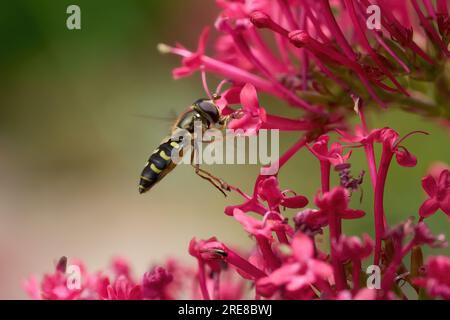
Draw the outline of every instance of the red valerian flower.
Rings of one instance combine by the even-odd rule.
[[[407,167],[414,167],[417,163],[417,158],[408,151],[409,150],[399,144],[411,135],[418,133],[427,134],[426,132],[420,131],[414,131],[408,134],[401,138],[399,138],[399,134],[394,130],[386,127],[387,128],[377,129],[373,130],[370,135],[373,137],[374,141],[382,143],[385,149],[388,150],[394,154],[399,165]]]
[[[376,300],[376,290],[372,289],[365,288],[361,288],[357,293],[353,294],[348,290],[340,291],[337,296],[335,300]]]
[[[261,199],[267,202],[270,208],[275,208],[281,206],[289,208],[301,208],[305,207],[308,203],[308,199],[301,195],[286,196],[287,191],[281,191],[279,187],[279,183],[277,177],[271,176],[264,179],[262,179],[258,186],[258,194]]]
[[[272,232],[276,231],[280,231],[285,232],[291,235],[293,234],[292,226],[291,228],[284,219],[282,219],[278,213],[274,212],[268,212],[263,220],[259,220],[248,215],[239,209],[235,209],[233,215],[236,220],[243,225],[244,229],[250,234],[257,237],[263,237],[269,240],[273,239],[272,238]]]
[[[103,298],[109,300],[140,300],[142,296],[141,295],[141,286],[132,282],[123,275],[121,275],[111,284],[106,287],[107,292],[107,296]]]
[[[371,253],[373,249],[373,240],[365,233],[362,240],[358,237],[354,236],[350,236],[350,237],[343,235],[333,244],[338,255],[341,261],[353,260],[362,260],[368,257]]]
[[[433,214],[440,208],[449,218],[450,216],[450,171],[447,169],[443,169],[437,178],[432,176],[431,174],[426,176],[422,180],[422,186],[429,198],[423,202],[419,210],[419,213],[422,218],[426,218]]]
[[[327,263],[314,258],[314,249],[312,241],[308,236],[301,233],[297,233],[293,240],[292,245],[293,252],[291,260],[285,263],[279,268],[266,277],[259,279],[256,284],[256,289],[259,294],[266,297],[270,297],[277,292],[285,294],[287,298],[304,299],[312,299],[315,295],[311,289],[311,285],[317,285],[321,287],[326,282],[332,277],[333,273],[331,266]]]
[[[259,104],[256,90],[254,86],[250,84],[246,84],[242,89],[240,93],[240,101],[243,107],[241,111],[241,117],[230,122],[227,128],[234,129],[244,129],[246,134],[254,134],[258,132],[261,127],[262,123],[266,122],[266,113],[264,109]]]
[[[336,142],[332,143],[330,147],[328,147],[329,137],[328,135],[321,135],[313,144],[309,149],[320,161],[328,161],[334,166],[339,164],[344,163],[350,158],[351,152],[344,155],[343,152],[343,146],[339,143]]]
[[[144,274],[142,282],[142,298],[147,299],[155,300],[156,299],[165,300],[172,299],[167,291],[168,286],[173,280],[173,275],[166,270],[165,268],[161,267],[155,267],[154,269]]]
[[[197,51],[188,56],[184,57],[182,60],[182,66],[173,70],[173,78],[177,79],[188,76],[199,69],[202,63],[201,58],[204,54],[210,30],[210,27],[205,27],[202,32],[198,42]],[[159,48],[162,51],[167,51],[168,49],[164,45],[160,45]]]
[[[232,216],[235,209],[239,209],[245,212],[255,212],[264,215],[269,211],[278,210],[280,206],[288,208],[296,208],[296,209],[305,207],[308,203],[308,199],[301,195],[286,196],[287,194],[293,190],[280,190],[277,176],[270,176],[260,175],[256,180],[252,196],[247,195],[241,191],[238,192],[246,199],[244,203],[237,205],[228,206],[224,209],[226,214]],[[268,208],[264,206],[261,200],[267,202]]]
[[[322,195],[318,193],[315,198],[315,203],[320,210],[317,212],[318,218],[327,216],[331,212],[335,214],[339,217],[343,219],[357,219],[362,217],[365,215],[365,211],[348,208],[350,198],[347,190],[341,187],[334,187],[331,191],[326,193]]]
[[[429,257],[425,266],[425,276],[422,277],[415,280],[414,283],[418,286],[426,289],[427,294],[433,297],[440,297],[444,299],[450,299],[450,258],[443,256]]]
[[[67,285],[68,279],[66,274],[67,262],[67,257],[62,257],[58,262],[53,273],[49,274],[45,274],[40,284],[35,277],[32,277],[24,283],[25,290],[27,291],[30,296],[36,299],[53,300],[75,300],[80,298],[85,288],[83,284],[80,284],[80,288],[69,288],[68,283]],[[81,271],[85,269],[80,262],[76,262]]]

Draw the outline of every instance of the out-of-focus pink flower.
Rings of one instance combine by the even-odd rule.
[[[58,262],[53,273],[49,274],[45,274],[40,284],[38,283],[36,278],[33,277],[25,283],[25,287],[28,293],[34,298],[49,300],[72,300],[79,299],[84,289],[83,285],[79,288],[68,288],[66,271],[67,261],[67,257],[62,257]]]
[[[304,210],[299,212],[294,216],[294,221],[296,230],[312,236],[318,234],[322,234],[323,230],[321,229],[328,224],[328,217],[320,212],[319,210],[309,209]]]
[[[125,276],[121,275],[111,284],[107,286],[107,296],[103,298],[110,300],[138,300],[142,299],[141,286],[133,283],[128,279]]]
[[[417,279],[413,282],[418,286],[426,289],[427,294],[433,297],[440,297],[444,299],[450,299],[450,258],[444,256],[429,257],[425,266],[425,276]]]
[[[297,233],[292,243],[293,255],[293,259],[289,262],[285,263],[279,268],[266,277],[262,278],[257,281],[257,292],[266,297],[270,297],[276,292],[285,293],[287,298],[306,299],[314,298],[315,294],[311,289],[311,285],[327,281],[332,277],[333,273],[331,266],[324,262],[314,258],[314,249],[311,239],[307,236],[301,233]]]
[[[122,257],[114,257],[112,261],[111,266],[116,277],[123,276],[127,277],[126,278],[130,279],[130,266],[129,261]]]
[[[361,288],[356,294],[352,294],[351,291],[346,290],[342,291],[339,292],[336,298],[336,300],[376,300],[377,290],[365,288]]]
[[[419,210],[420,216],[424,218],[428,217],[433,214],[440,208],[449,218],[450,216],[450,172],[448,169],[444,169],[440,172],[438,177],[434,177],[430,174],[426,176],[422,179],[422,186],[428,196],[428,199],[424,201]]]
[[[156,267],[150,271],[145,273],[142,280],[142,297],[145,299],[149,299],[153,300],[157,299],[166,300],[173,298],[168,295],[167,287],[173,280],[172,274],[168,273],[167,270],[161,267]]]
[[[412,240],[415,246],[420,246],[427,245],[433,248],[442,248],[447,246],[447,242],[446,242],[444,234],[440,234],[435,236],[425,222],[418,222],[413,228],[413,238]]]
[[[341,235],[337,242],[333,244],[336,252],[338,256],[341,261],[351,260],[353,261],[358,260],[362,260],[368,257],[371,253],[373,249],[373,241],[367,234],[363,234],[363,240],[358,237],[354,236],[349,236]]]

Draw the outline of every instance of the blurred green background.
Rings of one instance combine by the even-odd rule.
[[[204,95],[198,75],[181,81],[172,81],[170,70],[179,64],[179,58],[159,55],[155,48],[158,42],[173,43],[178,41],[194,49],[202,25],[213,23],[216,12],[213,1],[196,0],[182,1],[109,1],[20,0],[1,2],[0,8],[0,299],[24,298],[20,282],[30,274],[52,270],[54,260],[63,255],[83,259],[91,271],[104,267],[114,255],[125,255],[136,268],[136,275],[144,272],[150,264],[175,256],[192,263],[187,253],[187,245],[192,236],[207,237],[214,235],[226,242],[246,249],[252,243],[239,225],[223,213],[223,207],[241,201],[236,195],[225,198],[194,174],[189,166],[180,166],[153,190],[142,196],[136,191],[139,174],[148,155],[168,132],[169,124],[135,116],[141,114],[163,117],[182,111],[191,102]],[[369,115],[373,126],[394,126],[402,135],[412,130],[427,130],[431,136],[414,136],[404,144],[420,158],[416,168],[400,168],[394,163],[388,180],[386,195],[386,211],[389,221],[393,223],[414,215],[424,198],[419,179],[434,160],[449,162],[448,132],[434,123],[409,114],[392,111],[387,113]],[[280,174],[281,187],[290,188],[311,198],[319,187],[319,168],[315,160],[303,149]],[[230,166],[208,168],[217,175],[249,192],[258,172],[258,166]],[[362,205],[355,199],[354,206],[367,210],[368,214],[364,219],[346,224],[344,229],[351,234],[372,233],[371,194],[368,178],[364,184],[364,199]],[[66,7],[74,3],[81,7],[82,29],[71,31],[66,28]],[[449,234],[449,220],[440,212],[428,220],[434,231]],[[298,133],[281,134],[281,152],[298,138]],[[276,101],[265,98],[265,105],[272,113],[285,114],[292,111],[278,110]],[[355,151],[353,159],[355,173],[366,166],[362,155]],[[295,212],[285,212],[290,218]]]

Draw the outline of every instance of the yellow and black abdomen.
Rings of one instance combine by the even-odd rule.
[[[173,162],[171,158],[172,152],[174,148],[177,149],[181,148],[180,141],[171,138],[164,142],[153,152],[145,166],[141,174],[139,186],[139,193],[143,193],[149,190],[167,174],[177,165]]]

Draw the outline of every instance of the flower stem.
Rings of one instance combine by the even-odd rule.
[[[342,263],[338,259],[334,246],[334,243],[336,243],[340,236],[340,229],[338,226],[337,216],[337,212],[330,210],[328,217],[329,222],[330,244],[331,260],[333,268],[337,291],[344,290],[346,287],[345,276],[345,272]]]
[[[385,184],[389,167],[393,156],[393,154],[389,147],[390,146],[383,145],[383,149],[379,168],[377,176],[376,183],[374,201],[374,209],[375,231],[375,245],[374,264],[378,265],[380,261],[381,253],[382,238],[385,232],[385,216],[383,204],[384,192]]]
[[[320,161],[321,176],[322,194],[324,194],[330,190],[330,164],[328,160],[322,160],[324,161]]]
[[[207,288],[205,274],[205,269],[204,262],[200,259],[198,259],[198,276],[199,284],[203,297],[204,300],[210,300],[210,296]]]
[[[359,291],[360,287],[360,283],[361,267],[361,260],[357,259],[353,260],[352,278],[353,282],[353,292],[355,293]]]

